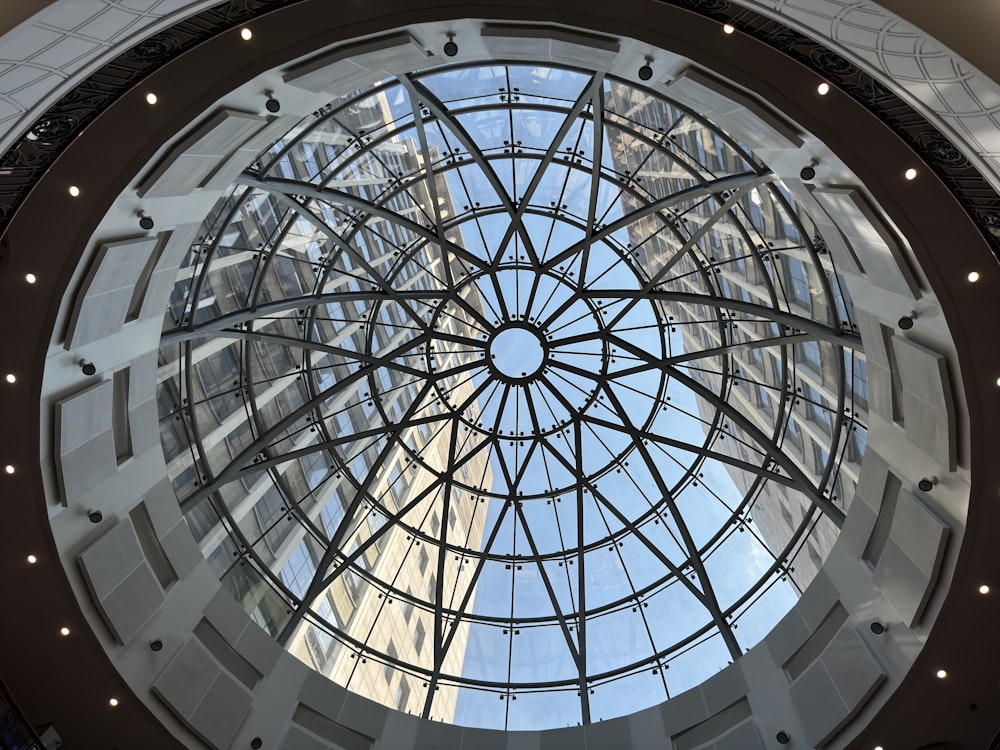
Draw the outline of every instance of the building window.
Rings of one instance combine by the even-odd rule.
[[[821,349],[818,341],[808,341],[797,346],[800,355],[800,359],[817,372],[822,372],[822,366]]]
[[[422,622],[418,621],[413,634],[413,644],[418,656],[420,653],[425,640],[425,629]]]
[[[795,527],[794,520],[786,504],[782,503],[781,506],[781,514],[784,521],[789,528],[789,529],[794,530]]]
[[[788,275],[787,292],[789,300],[805,307],[810,307],[811,297],[807,265],[797,258],[787,257],[786,264]]]
[[[395,665],[390,662],[386,662],[382,668],[384,677],[387,682],[391,681],[391,679],[395,670]],[[386,655],[392,659],[398,658],[398,653],[393,643],[390,641],[386,649]]]
[[[395,698],[395,707],[401,711],[405,711],[409,699],[410,691],[407,679],[402,677],[396,691]]]

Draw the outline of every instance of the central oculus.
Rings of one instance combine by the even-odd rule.
[[[492,365],[501,375],[514,379],[533,377],[542,367],[545,360],[545,348],[538,333],[532,329],[520,326],[512,326],[497,331],[488,344],[488,352]]]

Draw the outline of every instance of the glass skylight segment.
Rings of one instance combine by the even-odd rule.
[[[303,661],[350,688],[401,710],[466,725],[530,730],[599,721],[657,703],[697,684],[756,644],[814,576],[842,521],[845,485],[856,481],[866,421],[864,360],[835,267],[815,241],[813,224],[769,170],[722,131],[663,95],[601,74],[537,64],[443,68],[380,83],[323,107],[256,159],[205,223],[178,278],[163,336],[159,400],[168,468],[189,524],[220,579],[256,621]],[[839,402],[863,407],[843,417]]]

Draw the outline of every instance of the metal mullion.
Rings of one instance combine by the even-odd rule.
[[[714,215],[716,219],[726,212],[730,206],[738,200],[743,191],[772,178],[768,175],[763,176],[748,172],[699,185],[670,195],[646,205],[601,228],[586,242],[577,242],[545,264],[541,270],[548,271],[584,249],[645,217],[659,212],[692,197],[709,196],[728,190],[733,193]],[[643,286],[643,291],[651,290],[670,269],[695,247],[698,241],[711,227],[714,222],[708,221],[687,239]],[[619,311],[614,319],[606,324],[609,328],[619,321],[637,301],[633,300]],[[573,300],[563,304],[540,325],[545,327],[561,314]]]
[[[817,340],[817,337],[810,334],[800,333],[780,337],[747,342],[735,343],[662,359],[657,363],[646,362],[627,369],[617,370],[607,376],[610,381],[651,370],[657,370],[667,366],[690,363],[697,360],[732,355],[733,353],[777,346],[781,346],[803,342]],[[579,369],[565,363],[560,362],[555,366],[562,366],[566,369],[572,371]],[[631,359],[642,362],[639,358],[617,355],[624,359]],[[599,354],[586,353],[593,356],[604,356]],[[581,352],[575,354],[580,355],[585,354]]]
[[[343,560],[330,570],[323,580],[323,588],[325,589],[365,552],[393,527],[398,526],[405,526],[401,520],[439,488],[442,483],[450,484],[451,480],[447,472],[440,472],[418,495],[412,499],[396,513],[389,514],[384,525],[367,539],[360,543],[354,551],[343,556]],[[459,468],[473,459],[488,444],[484,442],[463,456],[461,460],[454,468]],[[422,532],[411,526],[415,536],[423,536]]]
[[[698,244],[708,233],[720,219],[730,213],[732,208],[752,186],[770,178],[770,176],[764,177],[756,176],[731,189],[730,194],[712,214],[674,253],[669,259],[662,263],[643,285],[640,291],[644,293],[653,289],[685,255],[698,248]],[[607,329],[612,329],[639,301],[638,297],[633,297],[624,307],[617,312],[612,320],[606,323]]]
[[[480,576],[489,558],[489,554],[502,526],[508,510],[509,506],[504,503],[481,553],[478,557],[478,561],[471,580],[457,609],[449,610],[455,617],[454,623],[444,641],[443,647],[446,652],[457,634],[458,628],[475,591]]]
[[[403,297],[387,281],[350,242],[342,238],[322,219],[306,209],[304,205],[298,201],[292,199],[289,194],[282,191],[267,191],[298,215],[309,221],[321,231],[332,243],[340,248],[345,254],[350,255],[359,266],[363,270],[375,281],[383,292],[383,296],[399,304],[415,322],[425,330],[423,322],[414,310],[402,303]],[[322,277],[316,281],[319,289],[324,284],[328,267],[324,265],[324,271]],[[254,304],[249,306],[251,310],[258,310],[255,297]]]
[[[263,431],[264,422],[258,404],[256,388],[257,384],[252,377],[252,361],[253,347],[245,343],[241,343],[243,368],[242,376],[244,381],[245,392],[244,399],[244,408],[249,404],[248,420],[255,427],[258,432]],[[318,527],[314,523],[302,509],[298,499],[294,497],[283,473],[274,468],[275,464],[268,464],[267,472],[272,482],[284,499],[287,505],[293,507],[300,522],[311,535],[317,539],[321,538]],[[289,459],[295,459],[287,456],[280,457],[282,463]],[[270,451],[270,445],[263,450],[265,457]],[[256,471],[260,471],[262,467],[258,463]]]
[[[727,191],[744,191],[755,186],[773,180],[773,174],[762,175],[752,172],[744,172],[700,184],[669,195],[647,204],[602,227],[587,241],[578,241],[542,266],[542,271],[549,271],[580,251],[586,246],[605,238],[645,217],[655,214],[692,198],[706,198]]]
[[[219,246],[225,229],[233,220],[248,197],[254,189],[248,187],[240,196],[239,200],[232,200],[230,208],[224,215],[220,214],[216,221],[215,226],[218,230],[207,248],[200,251],[198,256],[203,256],[201,272],[197,274],[184,308],[190,307],[187,329],[193,328],[197,311],[196,304],[201,295],[202,288],[210,271],[211,263]]]
[[[237,340],[251,340],[285,345],[310,351],[321,352],[349,360],[355,360],[366,364],[393,370],[418,378],[425,378],[428,372],[391,361],[387,361],[381,357],[322,343],[309,339],[301,339],[280,334],[271,334],[239,329],[226,329],[212,332],[213,337],[219,339],[229,338]],[[301,374],[290,372],[275,379]],[[348,366],[347,362],[337,364]],[[270,380],[265,377],[261,382]]]
[[[578,663],[578,684],[581,701],[582,722],[586,724],[590,723],[589,687],[587,680],[587,628],[584,517],[584,488],[585,478],[582,462],[582,433],[579,421],[573,420],[574,437],[574,462],[565,461],[566,468],[577,477],[576,493],[577,511],[577,567],[578,607],[579,615],[577,623],[578,633],[578,648],[580,656]],[[564,458],[555,454],[560,460]]]
[[[498,462],[508,486],[513,492],[514,486],[503,452],[499,450],[499,440],[503,439],[500,428],[500,419],[505,407],[510,394],[511,386],[504,383],[500,403],[497,409],[497,418],[494,424],[493,436],[498,448],[497,452]]]
[[[331,537],[321,559],[317,564],[313,577],[298,607],[294,610],[277,638],[279,643],[286,644],[303,617],[311,602],[327,588],[328,584],[324,584],[324,575],[327,569],[340,552],[340,546],[360,506],[364,504],[370,488],[390,451],[395,449],[398,438],[406,427],[405,418],[412,416],[417,407],[432,387],[433,381],[428,380],[408,409],[402,420],[391,431],[377,459],[373,463],[364,480],[356,489],[355,495]]]
[[[485,335],[489,333],[491,327],[486,319],[481,312],[475,310],[475,306],[471,304],[466,300],[454,289],[448,298],[448,303],[453,303],[466,312],[469,313],[474,320],[472,322],[465,320],[449,310],[445,306],[441,311],[441,317],[446,318],[465,328],[471,332],[478,332],[478,335]]]
[[[448,517],[455,473],[454,461],[457,448],[458,424],[453,419],[448,451],[446,478],[442,495],[441,537],[438,553],[434,610],[434,650],[432,674],[429,683],[422,717],[429,718],[434,695],[447,652],[443,647],[443,634],[444,580],[447,549]]]
[[[643,624],[649,644],[651,654],[655,655],[658,650],[648,620],[643,611],[644,607],[639,590],[637,589],[621,551],[620,544],[613,544],[613,550],[618,559],[625,577],[637,606],[632,610],[638,613]],[[610,525],[603,509],[598,505],[598,511],[608,533],[608,538],[614,540]],[[665,693],[669,697],[667,691],[666,680],[661,668],[661,680]],[[657,657],[656,661],[658,669],[661,666]],[[648,587],[642,590],[645,594]]]
[[[548,167],[552,164],[561,143],[579,119],[587,105],[592,101],[594,88],[603,84],[603,75],[596,73],[586,84],[572,106],[565,114],[565,119],[554,136],[550,145],[543,154],[534,174],[517,205],[516,222],[512,222],[498,246],[503,248],[518,227],[523,228],[523,217],[530,202]],[[531,268],[537,271],[540,260],[532,247],[529,252],[532,261]],[[512,164],[518,159],[513,153],[514,144],[512,142]],[[530,308],[530,302],[525,308]]]
[[[377,437],[391,431],[394,426],[388,422],[384,427],[370,429],[352,433],[348,436],[332,438],[297,449],[244,466],[233,479],[234,481],[247,475],[317,452],[334,448],[363,439]],[[423,424],[429,424],[453,418],[448,413],[437,416],[414,418],[407,421],[406,427],[411,427]]]
[[[593,116],[593,126],[594,132],[592,158],[592,177],[588,202],[588,208],[584,241],[587,243],[582,255],[580,277],[579,281],[582,289],[587,270],[593,232],[597,219],[596,215],[598,199],[602,182],[603,150],[605,138],[604,119],[604,94],[602,77],[599,87],[594,92],[591,100]]]
[[[610,297],[633,300],[647,300],[695,305],[702,305],[713,308],[734,310],[766,319],[777,324],[797,329],[818,339],[842,347],[858,350],[864,350],[860,336],[843,332],[839,327],[833,327],[805,317],[773,307],[731,298],[702,295],[696,293],[656,290],[617,290],[585,290],[578,295],[583,298],[606,298]],[[557,341],[552,344],[557,345],[561,342]]]
[[[446,238],[438,197],[436,179],[438,175],[433,166],[424,122],[417,109],[413,105],[417,100],[417,93],[412,81],[407,76],[401,76],[398,80],[407,91],[410,97],[414,120],[414,125],[424,162],[424,167],[426,188],[433,206],[435,228],[438,235],[438,247],[441,254],[441,261],[444,266],[445,276],[449,288],[454,289],[454,279],[451,268],[451,264],[445,252]]]
[[[639,530],[635,523],[622,514],[611,502],[606,499],[596,486],[585,477],[582,471],[582,467],[575,469],[571,465],[568,459],[556,452],[552,454],[572,473],[576,474],[578,481],[578,493],[584,485],[594,496],[598,500],[607,505],[611,511],[621,523],[629,529],[635,537],[641,541],[691,592],[700,602],[704,603],[704,593],[691,584],[676,565],[654,544]],[[574,419],[575,432],[578,443],[582,440],[582,432],[580,428],[582,417],[577,414]],[[650,464],[651,473],[656,473],[654,465]],[[560,393],[553,390],[556,396],[561,399]],[[642,441],[635,441],[638,446]],[[651,504],[650,509],[656,510]]]
[[[566,618],[562,611],[553,587],[546,571],[538,549],[530,530],[520,502],[515,500],[513,502],[516,514],[520,521],[533,556],[533,562],[537,565],[554,611],[565,639],[577,668],[581,670],[581,656],[572,639]],[[585,671],[585,664],[582,669]]]
[[[513,219],[513,207],[502,184],[480,149],[462,125],[450,115],[446,107],[419,81],[411,78],[410,82],[423,104],[439,123],[444,123],[467,152],[472,160],[478,167],[496,194],[499,202],[507,214]],[[498,245],[494,261],[487,266],[483,266],[481,260],[477,258],[474,265],[486,271],[490,277],[496,294],[497,301],[501,308],[501,314],[504,319],[510,319],[510,313],[506,306],[503,294],[495,275],[498,259],[502,256],[503,248]],[[466,187],[467,196],[472,200]],[[484,247],[488,246],[484,240]]]
[[[270,319],[269,316],[290,310],[306,308],[334,302],[370,301],[379,302],[387,301],[390,297],[383,291],[357,292],[345,291],[336,291],[298,297],[286,298],[263,304],[252,310],[243,309],[188,327],[169,330],[162,334],[161,343],[171,343],[183,341],[205,335],[212,334],[259,319]],[[432,300],[441,299],[446,293],[442,291],[421,291],[395,292],[395,296],[402,300]],[[358,325],[362,322],[346,320],[344,322]]]

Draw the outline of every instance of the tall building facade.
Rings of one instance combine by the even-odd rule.
[[[405,229],[384,224],[352,233],[356,217],[323,203],[309,208],[274,188],[237,187],[206,221],[177,280],[166,329],[195,331],[161,350],[158,398],[168,471],[181,501],[203,488],[227,466],[243,466],[237,479],[219,480],[188,507],[185,518],[216,573],[253,619],[306,664],[357,692],[404,711],[422,714],[425,701],[405,665],[431,662],[433,624],[412,599],[434,601],[438,574],[456,583],[470,578],[470,569],[454,558],[439,560],[391,521],[401,516],[423,532],[438,536],[444,523],[465,545],[481,543],[484,519],[460,489],[454,489],[450,514],[427,508],[441,491],[440,473],[447,465],[448,437],[440,427],[441,403],[430,400],[391,363],[361,377],[351,370],[358,352],[379,354],[406,347],[415,327],[400,305],[381,304],[366,283],[390,274],[397,289],[417,300],[426,298],[444,272],[442,256],[432,247],[421,247],[394,268],[391,260],[408,241]],[[314,115],[308,135],[301,138],[304,123],[278,141],[250,169],[265,169],[278,179],[310,181],[325,173],[335,175],[322,183],[372,201],[401,175],[422,171],[440,155],[393,133],[393,115],[383,93],[343,110],[332,104]],[[442,219],[455,211],[444,180],[433,189],[421,183],[384,208],[412,215],[435,203]],[[456,689],[444,685],[435,696],[433,718],[453,719]],[[475,413],[476,404],[468,383],[444,381],[438,386]],[[464,628],[459,624],[444,669],[460,674],[464,649]],[[481,454],[462,466],[462,473],[488,483],[491,470]],[[218,321],[235,314],[254,321],[234,324],[243,333],[221,340]],[[394,600],[371,585],[366,576],[399,583],[402,598]],[[440,334],[468,335],[468,323],[455,315],[442,322]],[[246,466],[245,448],[266,432],[269,444]],[[382,140],[357,161],[353,145],[369,141],[380,130]],[[435,354],[443,368],[459,355],[446,345]],[[245,311],[270,304],[277,309],[261,317]],[[393,425],[396,442],[377,439]],[[461,229],[454,229],[447,239],[460,245]],[[420,472],[410,465],[418,458],[429,470]],[[472,295],[467,302],[476,309],[483,304]],[[330,299],[317,305],[311,294]]]
[[[689,188],[692,177],[746,175],[744,182],[718,199],[679,202],[671,208],[668,223],[655,216],[630,227],[630,239],[651,279],[667,263],[671,274],[657,279],[654,289],[665,292],[662,303],[683,352],[712,354],[693,358],[689,374],[751,423],[745,427],[719,415],[719,401],[702,397],[695,400],[713,449],[737,461],[755,461],[763,445],[790,458],[810,482],[842,512],[857,488],[868,426],[867,371],[863,350],[837,340],[836,332],[857,333],[857,322],[847,284],[835,265],[816,226],[793,194],[753,154],[752,149],[697,117],[623,85],[611,89],[612,108],[644,129],[645,138],[618,135],[611,143],[612,157],[624,178],[634,180],[641,195],[622,197],[629,210],[637,210],[649,196],[670,196]],[[839,528],[805,493],[781,482],[759,482],[759,476],[728,466],[739,494],[752,502],[752,533],[759,533],[771,553],[784,560],[786,572],[800,593],[812,582],[836,540]],[[806,331],[767,312],[770,308],[829,327],[827,332]],[[676,158],[665,166],[651,158],[651,142],[667,142]],[[689,236],[698,236],[697,243],[685,243]]]

